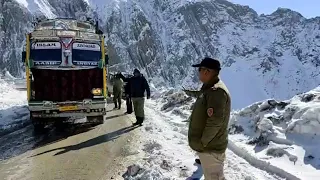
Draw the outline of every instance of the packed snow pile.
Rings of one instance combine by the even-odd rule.
[[[15,89],[12,86],[2,79],[0,79],[0,132],[0,136],[4,134],[12,131],[28,124],[29,124],[29,112],[26,105],[26,92],[24,91],[22,92]]]
[[[162,91],[161,96],[157,99],[156,100],[157,104],[160,106],[160,110],[168,113],[172,116],[176,116],[181,118],[185,120],[189,117],[190,113],[190,111],[192,108],[195,101],[195,99],[187,95],[182,91],[171,89],[166,91]]]
[[[270,163],[276,167],[283,168],[288,172],[297,177],[303,179],[316,179],[320,177],[320,156],[319,152],[320,144],[320,87],[306,93],[298,95],[289,100],[283,101],[277,101],[272,99],[256,103],[232,114],[230,121],[230,139],[234,144],[255,157]]]
[[[249,162],[253,164],[260,169],[264,169],[271,173],[274,173],[280,176],[295,179],[318,179],[315,177],[320,177],[320,154],[317,152],[320,147],[320,86],[309,92],[297,95],[290,100],[280,101],[270,99],[255,103],[238,111],[232,112],[229,127],[229,149],[233,151],[238,155],[245,158]],[[170,123],[182,134],[187,135],[187,124],[195,99],[189,97],[182,91],[172,90],[163,91],[161,96],[155,100],[158,110],[170,117]]]
[[[184,180],[203,179],[203,171],[200,165],[194,163],[194,159],[198,157],[195,152],[190,149],[187,138],[188,127],[183,116],[173,114],[178,107],[185,107],[188,109],[181,111],[184,113],[188,113],[193,102],[181,92],[170,90],[166,92],[166,100],[160,98],[158,99],[146,101],[146,107],[145,111],[146,115],[146,119],[143,127],[139,128],[143,137],[139,138],[135,143],[137,147],[138,153],[125,153],[130,162],[128,167],[122,177],[126,180],[139,180],[143,179],[147,180],[151,179],[156,180],[170,180],[168,179]],[[231,151],[227,149],[227,158],[225,162],[225,175],[228,180],[233,180],[238,179],[245,180],[280,180],[281,178],[266,171],[260,169],[251,165],[243,159]],[[164,105],[168,108],[163,109]]]
[[[3,78],[5,80],[10,80],[8,81],[12,80],[15,80],[16,79],[6,68],[2,71],[1,78]]]

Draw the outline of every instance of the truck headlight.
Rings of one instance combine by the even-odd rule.
[[[98,88],[93,88],[95,89],[91,89],[93,90],[91,91],[93,95],[97,96],[102,94],[102,89]]]

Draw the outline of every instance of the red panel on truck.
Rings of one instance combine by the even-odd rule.
[[[94,95],[90,92],[94,88],[99,88],[103,89],[103,74],[101,69],[97,68],[93,69],[89,69],[69,70],[59,70],[37,69],[32,69],[32,72],[34,80],[32,87],[35,92],[35,98],[32,100],[39,101],[52,101],[56,102],[71,101],[81,101],[84,99],[92,99]]]

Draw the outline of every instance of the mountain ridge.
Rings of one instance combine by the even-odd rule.
[[[232,93],[237,99],[244,94],[252,94],[248,99],[241,99],[242,102],[235,107],[242,107],[256,101],[270,97],[284,99],[317,86],[320,79],[318,68],[320,64],[319,56],[320,36],[320,18],[305,19],[300,13],[283,8],[278,9],[270,15],[258,15],[254,10],[247,6],[236,5],[228,1],[222,0],[209,1],[205,0],[196,0],[192,1],[182,0],[169,1],[165,0],[135,0],[121,1],[115,0],[106,2],[99,0],[74,0],[68,3],[56,0],[49,3],[45,0],[38,0],[52,9],[45,16],[56,13],[56,16],[64,16],[77,17],[86,15],[100,19],[100,23],[107,36],[111,66],[110,71],[130,71],[134,68],[138,68],[158,86],[165,86],[197,88],[199,84],[197,80],[197,71],[190,66],[206,56],[217,58],[221,61],[223,68],[221,76],[230,88]],[[23,43],[18,40],[15,44],[15,49],[20,49]],[[11,53],[13,48],[2,47]],[[19,26],[11,28],[23,32]],[[15,59],[21,55],[15,51]],[[43,12],[43,9],[38,11],[29,10],[33,12]],[[11,72],[17,68],[8,68]],[[1,62],[7,57],[2,56]],[[35,15],[30,13],[30,17]]]

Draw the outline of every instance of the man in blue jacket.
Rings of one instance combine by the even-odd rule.
[[[147,92],[147,99],[151,98],[150,97],[150,90],[149,85],[147,81],[143,75],[142,75],[138,69],[134,69],[134,76],[130,78],[130,92],[135,113],[136,119],[137,121],[132,125],[139,125],[141,126],[145,118],[144,110],[145,92]]]

